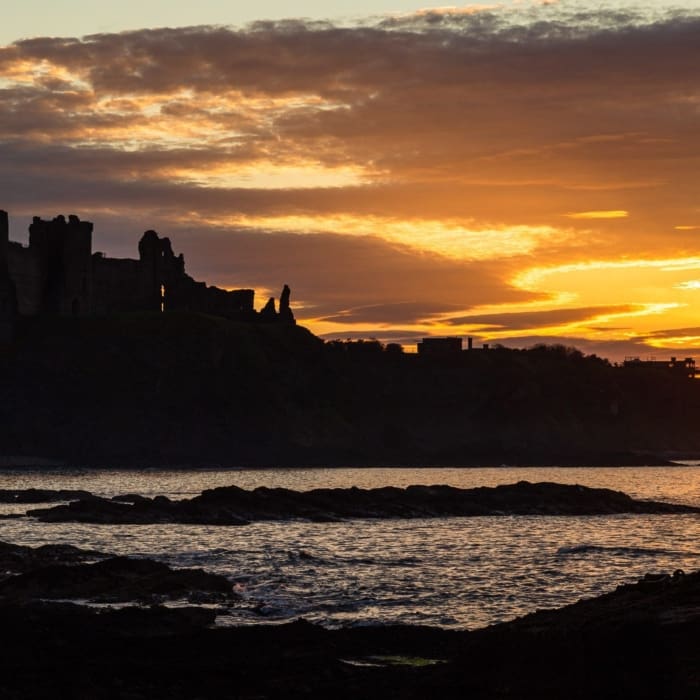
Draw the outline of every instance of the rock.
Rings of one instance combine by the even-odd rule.
[[[115,502],[124,503],[136,504],[137,503],[146,503],[152,500],[139,494],[124,494],[122,495],[117,495],[112,497],[111,500]]]
[[[43,503],[61,501],[67,501],[90,498],[92,493],[82,490],[67,490],[37,489],[31,488],[29,489],[0,489],[0,503]]]
[[[10,603],[0,600],[0,625],[3,629],[16,628],[18,637],[31,636],[34,631],[49,639],[65,640],[82,635],[88,637],[101,636],[119,640],[125,637],[148,638],[185,633],[214,624],[216,611],[204,608],[190,607],[167,608],[162,606],[112,608],[94,608],[67,602],[56,603],[46,602]]]
[[[260,319],[266,321],[275,321],[277,318],[277,313],[275,307],[275,301],[274,297],[270,297],[260,312]]]
[[[206,490],[200,496],[175,502],[161,496],[152,499],[128,497],[126,503],[94,497],[51,508],[29,510],[27,514],[47,522],[141,523],[157,523],[164,522],[217,525],[243,525],[252,521],[300,519],[322,522],[351,518],[417,518],[454,516],[551,515],[594,515],[632,513],[655,513],[660,514],[699,513],[700,509],[689,506],[637,500],[617,491],[551,483],[531,483],[523,481],[516,484],[468,489],[445,486],[410,486],[404,489],[392,487],[372,489],[318,489],[301,492],[287,489],[262,487],[249,491],[233,486]]]
[[[97,611],[69,604],[12,604],[0,601],[0,640],[3,644],[0,698],[141,698],[151,700],[241,698],[352,698],[375,699],[472,698],[476,700],[547,700],[600,698],[606,700],[621,698],[687,700],[698,697],[700,573],[659,576],[620,588],[604,596],[472,632],[410,626],[352,627],[330,631],[301,620],[290,624],[210,629],[214,613],[208,610],[149,608]]]
[[[106,557],[107,555],[97,551],[80,549],[70,545],[45,545],[35,548],[16,545],[5,542],[0,542],[0,578],[15,574],[19,574],[56,564],[71,564]]]
[[[237,596],[233,593],[232,586],[225,577],[205,572],[200,569],[172,569],[165,564],[146,559],[115,557],[96,563],[66,566],[54,565],[33,569],[25,573],[0,581],[0,597],[15,599],[85,599],[102,602],[117,602],[134,600],[175,599],[207,594],[209,601],[234,600]]]
[[[288,285],[285,284],[280,295],[279,308],[279,314],[278,314],[280,322],[285,323],[292,324],[296,323],[293,313],[290,307],[290,299],[291,291]]]

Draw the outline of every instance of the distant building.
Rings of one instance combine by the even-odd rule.
[[[685,358],[681,360],[671,356],[670,360],[657,360],[653,358],[642,360],[638,357],[629,356],[624,359],[623,368],[640,368],[656,370],[678,376],[682,376],[690,378],[695,378],[696,374],[696,368],[694,359],[690,358]]]
[[[195,280],[186,273],[184,256],[174,254],[169,238],[160,238],[154,230],[145,231],[138,245],[139,259],[114,259],[92,251],[92,223],[80,220],[77,216],[58,216],[49,222],[35,216],[29,228],[29,246],[9,241],[8,214],[0,210],[0,342],[10,339],[17,316],[60,315],[79,316],[119,312],[180,310],[200,312],[238,320],[276,321],[294,324],[294,318],[289,305],[290,292],[286,284],[281,295],[279,313],[275,310],[275,301],[272,297],[260,313],[254,310],[254,289],[225,290]]]
[[[442,338],[428,337],[417,343],[417,351],[419,355],[434,357],[454,357],[459,355],[464,352],[461,337],[446,337]],[[490,347],[488,343],[484,343],[481,348],[474,348],[472,337],[467,337],[467,352],[489,350]]]
[[[462,351],[462,337],[447,337],[445,338],[423,338],[421,342],[417,343],[417,350],[419,355],[435,357],[442,357],[459,355]]]

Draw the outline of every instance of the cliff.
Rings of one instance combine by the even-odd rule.
[[[700,411],[700,383],[651,371],[616,368],[601,360],[559,347],[517,351],[498,349],[468,353],[456,360],[425,359],[372,343],[324,343],[303,328],[289,324],[252,324],[192,313],[176,312],[91,317],[19,319],[15,342],[0,349],[0,455],[33,455],[91,464],[246,465],[295,465],[631,463],[657,460],[637,453],[700,452],[700,437],[695,428]]]

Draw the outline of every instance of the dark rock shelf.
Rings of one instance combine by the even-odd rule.
[[[161,495],[152,499],[135,495],[119,496],[110,500],[93,497],[54,507],[30,510],[27,514],[46,522],[78,522],[124,524],[177,523],[219,525],[244,525],[254,521],[269,521],[299,519],[321,522],[363,518],[419,518],[452,516],[551,515],[577,516],[633,513],[640,514],[700,513],[700,509],[695,507],[634,499],[619,491],[549,483],[531,483],[523,481],[517,484],[463,489],[446,486],[410,486],[404,489],[392,487],[373,489],[318,489],[302,492],[279,488],[258,488],[250,492],[234,486],[207,490],[192,499],[173,501]]]
[[[231,584],[225,577],[196,569],[173,569],[165,564],[148,559],[124,557],[112,557],[103,553],[80,549],[67,545],[50,545],[34,548],[0,542],[0,565],[4,574],[0,577],[0,600],[26,601],[39,600],[64,600],[77,599],[105,603],[127,602],[131,601],[144,602],[185,599],[200,603],[226,603],[237,599]]]
[[[380,699],[471,698],[478,700],[583,699],[689,700],[700,695],[700,574],[647,576],[637,584],[622,586],[612,593],[553,611],[544,611],[479,631],[452,631],[415,626],[357,627],[329,631],[300,620],[292,624],[212,629],[213,611],[189,608],[170,610],[159,607],[121,610],[95,610],[68,604],[14,604],[0,601],[0,637],[4,643],[0,666],[0,696],[4,698],[128,698],[132,700],[292,698]]]
[[[23,574],[34,570],[59,564],[74,564],[107,557],[108,555],[97,551],[80,549],[71,545],[45,545],[34,548],[26,546],[16,545],[0,541],[0,580],[16,574]]]
[[[121,557],[114,557],[101,562],[68,566],[56,565],[41,568],[0,581],[0,597],[30,599],[86,599],[96,602],[122,602],[136,600],[190,598],[201,600],[203,595],[208,594],[211,602],[234,598],[231,585],[225,577],[205,572],[200,569],[190,569],[174,570],[164,564],[150,560]]]

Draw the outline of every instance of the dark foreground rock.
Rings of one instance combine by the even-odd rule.
[[[0,580],[13,575],[26,573],[34,570],[59,564],[74,564],[107,557],[107,555],[97,551],[80,549],[71,545],[45,545],[34,548],[26,546],[16,545],[0,541]]]
[[[85,599],[97,602],[117,602],[187,598],[199,602],[221,602],[232,601],[236,597],[228,580],[222,576],[206,572],[200,569],[173,569],[162,563],[150,560],[122,557],[113,557],[94,563],[66,565],[57,564],[32,568],[24,573],[0,581],[0,598],[17,600],[50,599]]]
[[[418,518],[452,516],[537,515],[594,515],[630,513],[645,514],[700,513],[700,508],[649,501],[638,501],[619,491],[549,483],[532,484],[522,480],[518,484],[464,489],[447,486],[410,486],[404,489],[392,487],[373,489],[318,489],[300,492],[281,488],[258,488],[250,492],[234,486],[208,490],[191,499],[174,501],[160,495],[152,499],[131,495],[108,500],[94,497],[51,508],[29,510],[27,514],[48,522],[133,523],[178,523],[224,525],[243,525],[252,521],[269,520],[305,519],[320,522],[354,518]]]
[[[650,577],[604,596],[555,611],[539,612],[516,621],[473,632],[459,632],[417,627],[365,627],[328,631],[301,621],[287,625],[237,628],[210,628],[211,612],[191,610],[135,609],[123,611],[97,611],[63,605],[0,605],[0,631],[4,648],[0,660],[0,697],[12,699],[47,698],[128,698],[133,700],[241,698],[409,698],[536,699],[696,699],[700,694],[700,574],[670,576]]]

